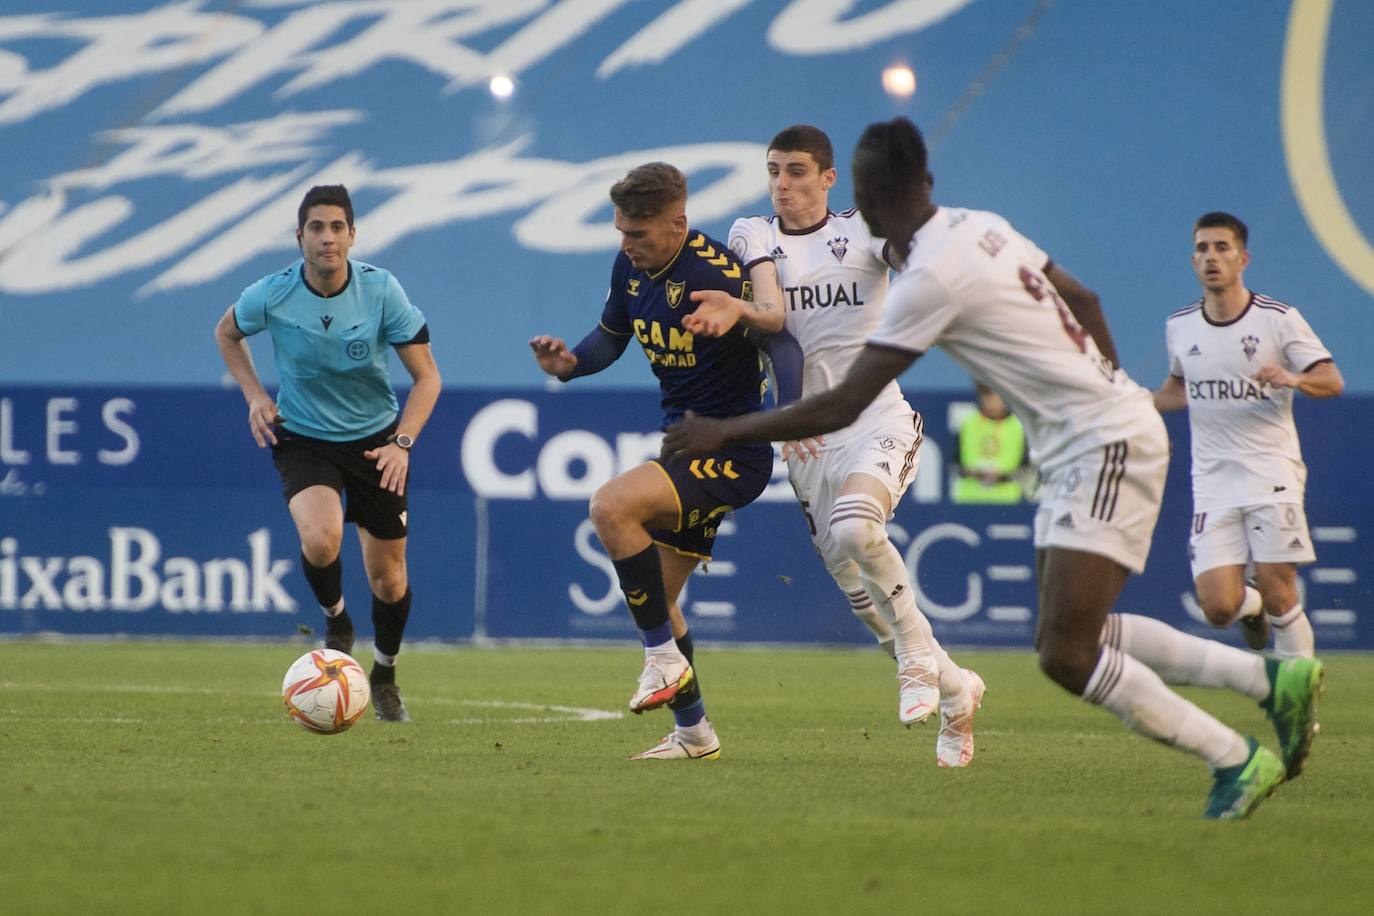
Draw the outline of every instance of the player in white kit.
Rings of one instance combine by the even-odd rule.
[[[890,290],[882,322],[842,382],[832,390],[781,409],[721,421],[689,414],[665,436],[664,451],[670,458],[703,453],[727,442],[796,439],[844,427],[923,352],[937,343],[976,379],[997,391],[1020,418],[1045,483],[1034,527],[1040,612],[1035,642],[1042,671],[1070,692],[1107,709],[1142,735],[1193,753],[1211,766],[1215,777],[1203,817],[1231,819],[1246,816],[1285,779],[1300,772],[1316,730],[1316,706],[1325,672],[1313,658],[1270,659],[1180,632],[1152,618],[1109,612],[1130,572],[1144,569],[1169,459],[1164,425],[1148,393],[1117,367],[1114,347],[1096,296],[995,213],[938,207],[932,201],[925,141],[909,119],[871,125],[862,135],[854,161],[855,197],[873,234],[886,237],[902,269]],[[1275,724],[1284,759],[1228,727],[1166,686],[1164,681],[1233,688],[1259,702]]]
[[[899,720],[907,726],[925,721],[938,706],[942,720],[935,756],[940,767],[968,766],[974,756],[972,721],[985,689],[980,677],[957,666],[934,638],[929,622],[917,607],[907,566],[887,535],[886,524],[916,474],[923,422],[892,380],[852,424],[823,438],[784,445],[790,478],[820,556],[853,610],[898,662]],[[750,272],[754,301],[748,302],[710,291],[698,294],[702,304],[683,323],[696,334],[721,335],[737,321],[771,334],[784,325],[804,351],[803,395],[820,394],[837,386],[881,319],[889,275],[885,241],[873,237],[858,211],[831,212],[827,194],[836,181],[833,147],[825,132],[811,125],[794,125],[779,132],[769,143],[766,163],[774,216],[736,219],[729,233],[729,245]]]
[[[1279,657],[1314,655],[1314,635],[1297,590],[1297,565],[1316,560],[1304,510],[1306,470],[1292,413],[1295,390],[1316,398],[1336,397],[1343,392],[1343,379],[1330,354],[1295,307],[1247,290],[1242,276],[1249,261],[1247,228],[1236,216],[1213,211],[1199,218],[1194,227],[1193,267],[1205,293],[1200,300],[1170,316],[1165,326],[1170,372],[1153,397],[1160,412],[1189,409],[1194,507],[1189,550],[1198,601],[1210,623],[1223,628],[1239,618],[1247,643],[1256,650],[1266,648],[1271,621]],[[1254,586],[1245,583],[1246,562],[1254,562]]]

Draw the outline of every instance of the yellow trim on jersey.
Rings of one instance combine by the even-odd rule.
[[[677,261],[687,243],[689,232],[684,237],[677,250],[667,264],[658,272],[649,274],[650,280],[657,280],[668,272]]]
[[[600,328],[613,335],[630,337],[633,333],[631,331],[621,332],[608,328],[604,323],[599,321],[598,323]]]
[[[711,562],[712,556],[686,550],[659,540],[652,540],[655,545],[671,550],[679,555],[694,558],[706,562]]]
[[[672,490],[677,507],[678,522],[672,533],[680,533],[682,529],[683,515],[681,498],[674,482],[664,467],[656,461],[647,462],[662,472],[667,480]]]

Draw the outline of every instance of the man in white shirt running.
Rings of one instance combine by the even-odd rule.
[[[898,662],[899,721],[908,726],[924,722],[938,706],[941,724],[936,751],[937,766],[966,767],[974,756],[972,721],[985,689],[980,677],[957,666],[934,638],[929,622],[917,607],[905,560],[887,536],[886,523],[915,476],[922,439],[922,422],[892,380],[852,424],[823,438],[784,445],[790,479],[805,516],[816,550],[853,610]],[[819,394],[836,387],[879,323],[888,287],[887,243],[872,236],[858,211],[831,212],[827,196],[836,179],[832,142],[823,130],[809,125],[794,125],[779,132],[769,143],[766,162],[773,217],[751,216],[734,221],[728,243],[750,272],[753,303],[714,290],[697,293],[702,305],[683,324],[698,335],[719,336],[739,322],[766,334],[785,327],[800,343],[804,354],[803,395]],[[781,308],[760,309],[758,303],[779,303]]]
[[[1247,227],[1239,218],[1221,211],[1202,215],[1194,225],[1192,265],[1204,292],[1201,299],[1172,314],[1165,325],[1170,372],[1153,397],[1160,412],[1188,409],[1191,437],[1194,511],[1188,549],[1199,603],[1211,624],[1224,628],[1238,619],[1248,646],[1259,651],[1267,646],[1271,622],[1278,656],[1314,656],[1314,635],[1297,590],[1297,565],[1316,560],[1304,510],[1306,472],[1292,411],[1295,390],[1318,399],[1342,394],[1344,381],[1329,352],[1296,308],[1245,288],[1244,271],[1249,262]],[[1246,564],[1254,563],[1254,585],[1245,583]]]
[[[1248,815],[1284,780],[1299,774],[1317,728],[1316,709],[1325,670],[1314,658],[1269,659],[1175,630],[1151,617],[1109,613],[1130,572],[1143,571],[1169,462],[1167,436],[1150,394],[1121,371],[1097,297],[997,214],[934,205],[925,142],[913,122],[899,118],[869,126],[860,140],[853,166],[856,201],[874,235],[885,236],[903,269],[892,285],[880,326],[839,386],[781,409],[721,421],[689,414],[664,437],[665,456],[697,455],[729,442],[795,440],[845,427],[923,352],[937,343],[976,379],[997,391],[1020,418],[1045,485],[1034,525],[1040,605],[1036,642],[1041,670],[1070,692],[1109,710],[1135,732],[1201,757],[1215,773],[1204,817],[1230,820]],[[1165,681],[1235,689],[1259,702],[1275,725],[1284,759],[1227,726],[1166,686]]]

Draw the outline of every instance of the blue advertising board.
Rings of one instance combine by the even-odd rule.
[[[179,388],[15,387],[0,393],[0,634],[114,634],[283,638],[321,623],[299,567],[298,545],[269,456],[251,442],[242,398],[235,391]],[[651,392],[568,388],[557,391],[448,389],[414,451],[408,562],[415,596],[409,639],[631,639],[634,632],[607,558],[587,521],[587,499],[604,480],[658,452],[657,397]],[[925,413],[927,437],[916,479],[889,527],[913,574],[919,601],[941,639],[951,645],[1029,647],[1034,629],[1035,589],[1030,539],[1033,505],[985,507],[954,505],[947,494],[956,419],[969,406],[964,396],[914,395]],[[689,583],[681,605],[700,638],[732,642],[865,643],[869,638],[823,570],[780,466],[765,496],[723,525],[714,561]],[[1370,583],[1374,581],[1374,553],[1368,546],[1374,498],[1363,466],[1374,451],[1374,397],[1350,396],[1331,402],[1299,401],[1298,418],[1311,469],[1307,503],[1319,561],[1301,569],[1302,588],[1321,646],[1374,649]],[[1119,607],[1214,636],[1192,598],[1185,540],[1190,517],[1186,422],[1169,417],[1176,448],[1148,572],[1129,583]],[[368,591],[351,538],[344,545],[345,592],[354,607],[365,606]]]

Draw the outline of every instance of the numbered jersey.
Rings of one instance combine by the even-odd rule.
[[[881,324],[869,342],[920,354],[937,344],[976,379],[997,390],[1024,425],[1032,461],[1046,474],[1091,450],[1124,440],[1160,423],[1150,394],[1119,369],[1113,370],[1089,335],[1077,324],[1045,275],[1050,261],[1044,252],[996,213],[941,207],[915,234],[908,262],[892,284]]]
[[[1180,379],[1187,390],[1191,435],[1193,488],[1196,511],[1282,502],[1302,502],[1307,474],[1292,413],[1293,389],[1272,387],[1254,382],[1254,374],[1264,365],[1277,365],[1299,374],[1332,357],[1296,308],[1253,292],[1244,312],[1229,322],[1212,322],[1199,301],[1171,315],[1165,326],[1171,374]]]
[[[748,269],[767,259],[776,265],[783,294],[782,306],[787,329],[798,341],[804,353],[803,395],[812,396],[837,387],[879,323],[888,289],[888,266],[883,257],[885,241],[873,238],[857,209],[828,214],[825,220],[810,229],[784,230],[779,216],[738,218],[730,230],[729,245]],[[895,381],[889,384],[850,427],[825,436],[825,448],[837,448],[895,414],[906,415],[912,412]]]

